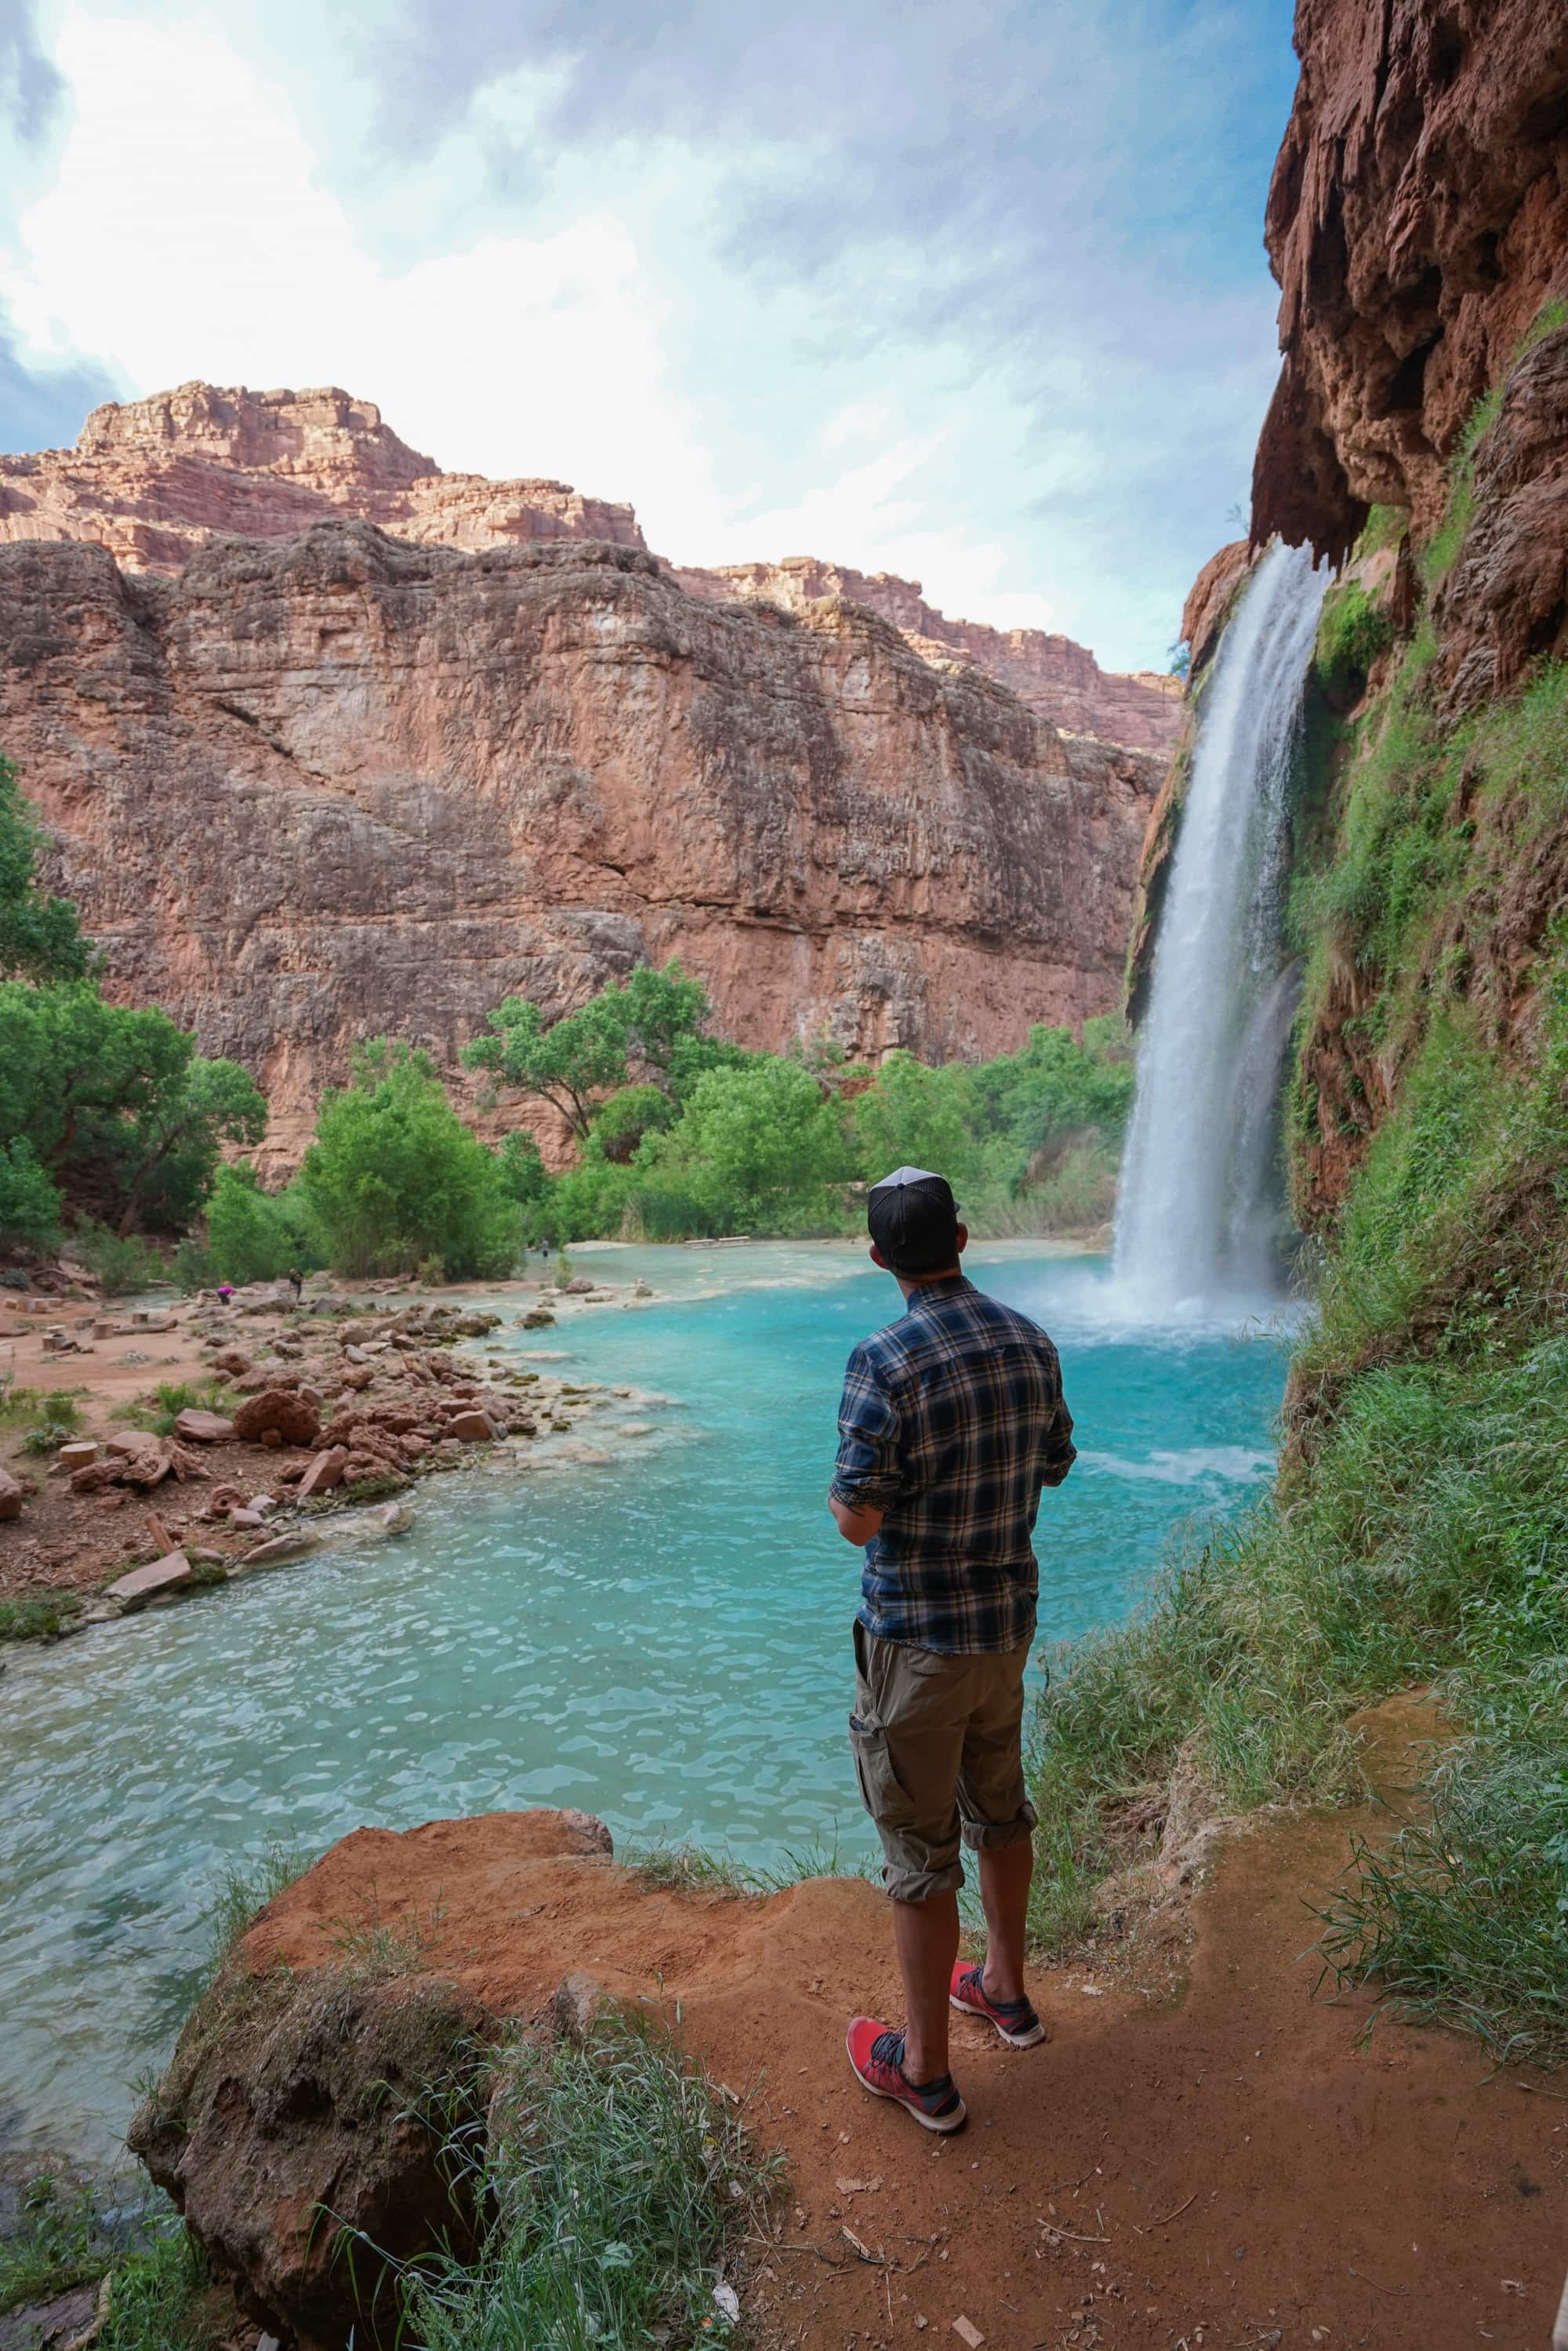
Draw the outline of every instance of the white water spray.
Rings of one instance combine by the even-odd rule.
[[[1124,1165],[1113,1257],[1118,1286],[1144,1310],[1161,1314],[1265,1297],[1276,1284],[1277,1112],[1280,1067],[1299,991],[1299,972],[1282,963],[1281,934],[1288,789],[1306,676],[1329,573],[1314,569],[1309,551],[1274,545],[1260,563],[1226,632],[1202,706],[1192,770],[1156,938],[1151,997],[1140,1040],[1136,1094]]]

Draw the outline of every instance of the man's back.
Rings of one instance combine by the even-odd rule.
[[[880,1636],[952,1654],[1011,1647],[1032,1635],[1038,1578],[1031,1541],[1040,1489],[1062,1481],[1075,1456],[1056,1351],[1047,1334],[1026,1317],[981,1293],[960,1274],[921,1282],[909,1292],[905,1314],[852,1351],[846,1372],[833,1493],[843,1503],[883,1510],[881,1530],[867,1546],[861,1621]]]

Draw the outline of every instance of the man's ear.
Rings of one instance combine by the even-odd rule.
[[[878,1245],[873,1241],[870,1247],[869,1253],[872,1262],[882,1270],[891,1270]]]
[[[966,1248],[968,1238],[968,1228],[962,1221],[956,1225],[956,1254],[961,1255]]]

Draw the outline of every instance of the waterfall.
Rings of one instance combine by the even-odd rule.
[[[1238,1304],[1267,1294],[1278,1285],[1278,1100],[1281,1066],[1299,994],[1300,969],[1282,963],[1281,931],[1289,782],[1299,735],[1303,688],[1329,574],[1313,569],[1310,551],[1273,545],[1257,568],[1226,631],[1200,710],[1192,770],[1157,930],[1150,1000],[1140,1035],[1135,1097],[1124,1165],[1113,1254],[1118,1287],[1145,1312]]]

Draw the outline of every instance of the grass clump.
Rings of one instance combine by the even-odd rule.
[[[149,1395],[140,1398],[116,1414],[131,1426],[167,1437],[174,1435],[179,1414],[187,1410],[201,1409],[226,1415],[234,1409],[237,1400],[221,1379],[211,1377],[203,1381],[160,1382]]]
[[[478,2261],[411,2278],[407,2331],[427,2351],[508,2351],[522,2343],[544,2351],[603,2351],[603,2346],[731,2340],[735,2324],[715,2292],[748,2228],[754,2226],[779,2177],[778,2161],[758,2158],[736,2105],[688,2065],[673,2044],[646,2022],[604,2018],[585,2044],[517,2040],[500,2053],[486,2155],[474,2164],[478,2203],[495,2216]]]
[[[236,1860],[224,1867],[207,1907],[208,1960],[204,1973],[207,1981],[214,1980],[235,1947],[269,1902],[296,1882],[311,1866],[315,1856],[289,1840],[270,1839],[259,1854]]]
[[[210,2275],[204,2254],[183,2224],[171,2217],[157,2223],[115,2268],[110,2285],[109,2313],[97,2351],[204,2351],[217,2341],[219,2330],[206,2306]]]
[[[90,2189],[67,2187],[51,2176],[40,2174],[22,2192],[23,2225],[15,2236],[0,2241],[0,2315],[28,2304],[43,2302],[102,2274],[111,2256],[99,2231]]]
[[[1314,652],[1314,670],[1320,688],[1335,707],[1343,707],[1359,699],[1374,663],[1393,643],[1394,632],[1386,614],[1373,604],[1362,585],[1351,580],[1331,588],[1324,600]]]
[[[74,1431],[80,1423],[80,1407],[76,1395],[72,1391],[39,1389],[0,1384],[0,1426],[18,1426],[36,1421],[55,1424]]]
[[[71,1628],[81,1611],[81,1604],[75,1594],[64,1593],[16,1598],[0,1598],[0,1643],[57,1638]]]
[[[875,1876],[880,1883],[880,1866],[867,1858],[853,1861],[846,1867],[836,1830],[831,1838],[797,1849],[787,1849],[781,1861],[769,1868],[738,1863],[727,1852],[717,1853],[690,1843],[654,1844],[631,1848],[623,1863],[649,1890],[667,1892],[685,1897],[746,1898],[769,1895],[813,1878],[849,1876]]]

